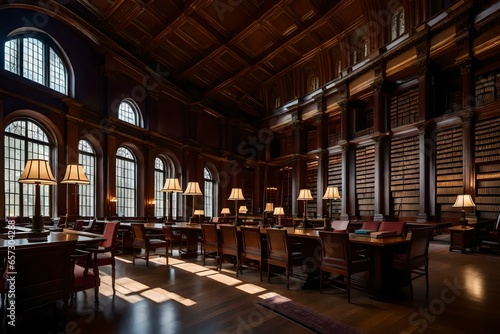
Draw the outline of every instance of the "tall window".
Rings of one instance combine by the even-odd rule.
[[[178,199],[179,193],[171,193],[172,203],[168,203],[170,195],[169,193],[160,192],[163,187],[166,178],[175,178],[175,171],[173,163],[170,159],[166,158],[165,162],[159,158],[155,158],[155,217],[165,217],[169,215],[167,211],[171,204],[172,208],[172,217],[175,219],[177,216],[177,206],[179,202]]]
[[[117,201],[116,205],[117,209],[117,215],[121,216],[130,217],[136,216],[136,161],[134,156],[130,150],[121,146],[117,151],[116,156],[116,195]]]
[[[317,76],[315,76],[311,78],[310,85],[310,90],[311,92],[317,90],[319,87],[319,77]]]
[[[96,176],[96,155],[92,147],[88,141],[84,140],[80,140],[78,145],[79,153],[79,163],[82,165],[90,184],[86,185],[78,185],[79,195],[79,215],[82,216],[94,217],[96,213],[95,208],[96,198],[95,193],[95,188],[96,184],[95,180]]]
[[[204,206],[205,216],[210,217],[216,216],[218,214],[215,212],[217,205],[216,200],[217,202],[216,184],[213,177],[212,173],[206,166],[204,169]]]
[[[49,160],[50,154],[50,147],[48,138],[44,130],[37,124],[29,120],[19,120],[11,123],[5,128],[4,158],[5,192],[5,216],[31,216],[34,214],[35,194],[35,186],[31,184],[20,184],[17,181],[24,169],[27,159],[38,159]],[[50,205],[49,186],[40,185],[41,214],[49,217]]]
[[[337,76],[340,77],[341,77],[342,69],[342,63],[340,59],[337,62]]]
[[[66,95],[68,94],[68,72],[65,64],[58,52],[54,43],[48,38],[42,35],[33,33],[26,35],[16,35],[5,42],[4,49],[4,69],[8,71],[45,86]]]
[[[118,118],[123,121],[137,126],[141,126],[141,120],[138,108],[133,101],[129,99],[125,99],[120,103],[118,111]]]
[[[399,8],[393,15],[391,21],[391,41],[394,40],[402,35],[405,31],[405,12],[403,8]]]

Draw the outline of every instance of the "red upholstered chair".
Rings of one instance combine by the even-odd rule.
[[[406,253],[401,254],[395,253],[393,257],[393,263],[392,267],[396,271],[402,272],[406,283],[409,285],[412,299],[413,299],[413,290],[412,281],[417,278],[425,276],[426,280],[426,293],[428,294],[429,287],[428,278],[428,254],[429,244],[433,234],[433,227],[427,227],[423,228],[419,228],[411,230],[411,240],[408,246]]]
[[[397,235],[402,235],[406,224],[406,222],[399,222],[382,221],[378,229],[378,231],[395,231]]]
[[[336,282],[344,285],[347,294],[349,304],[350,302],[351,275],[365,271],[369,272],[369,262],[366,257],[359,255],[358,252],[353,249],[349,241],[349,234],[345,233],[340,233],[320,231],[321,249],[320,280],[320,293],[322,293],[324,273],[327,272],[341,275],[341,279],[332,279]]]
[[[367,222],[364,222],[361,228],[361,230],[365,230],[378,231],[380,223],[379,221],[371,221]]]
[[[86,249],[93,252],[97,255],[96,259],[97,263],[97,267],[111,265],[112,269],[112,284],[113,294],[115,294],[115,255],[117,239],[117,235],[120,222],[116,221],[111,222],[107,222],[104,229],[103,237],[107,240],[101,243],[97,249]]]
[[[76,253],[71,257],[76,261],[73,261],[73,272],[74,272],[71,291],[71,305],[73,305],[73,299],[77,292],[90,289],[94,289],[94,303],[96,307],[99,305],[99,290],[100,282],[99,271],[97,265],[97,255],[95,252],[93,259],[91,252],[84,251],[76,249]]]
[[[138,255],[134,249],[133,262],[135,266],[135,258],[141,258],[145,259],[147,268],[149,264],[149,257],[151,252],[155,252],[159,249],[165,248],[166,263],[168,266],[168,251],[169,241],[166,241],[163,234],[146,234],[144,224],[140,223],[131,223],[133,238],[132,248],[136,249],[140,249],[142,253]]]

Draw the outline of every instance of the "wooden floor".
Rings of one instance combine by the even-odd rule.
[[[24,322],[29,327],[17,332],[42,333],[277,333],[309,333],[306,329],[257,305],[258,301],[265,296],[280,294],[335,319],[351,325],[365,333],[498,333],[500,329],[500,256],[492,253],[488,254],[449,252],[445,236],[431,243],[430,272],[430,289],[429,300],[425,299],[425,279],[421,278],[414,281],[415,299],[410,301],[408,287],[402,290],[389,300],[381,301],[370,299],[365,291],[353,290],[351,297],[352,304],[347,303],[346,294],[337,290],[325,289],[323,295],[316,291],[301,290],[302,281],[294,278],[290,291],[286,291],[286,285],[280,276],[273,277],[268,285],[265,274],[263,283],[259,282],[258,272],[252,269],[245,270],[239,278],[235,278],[234,267],[228,263],[224,264],[222,274],[215,271],[213,266],[202,267],[201,257],[193,260],[180,260],[176,257],[170,257],[170,265],[165,267],[165,258],[155,258],[146,269],[144,261],[140,260],[133,266],[129,255],[120,256],[117,265],[117,295],[113,298],[111,293],[109,269],[103,267],[99,311],[93,311],[93,290],[77,294],[76,307],[70,311],[70,321],[65,328],[61,316],[60,307],[39,310],[25,316]],[[0,332],[6,333],[5,317]]]

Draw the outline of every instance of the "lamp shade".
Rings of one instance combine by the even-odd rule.
[[[266,203],[266,205],[264,211],[265,212],[273,212],[274,208],[274,204],[272,203]]]
[[[276,216],[278,216],[285,215],[284,208],[282,207],[275,207],[274,209],[274,213],[272,213]]]
[[[198,182],[188,182],[186,189],[183,194],[186,195],[203,195],[202,193]]]
[[[242,206],[240,206],[238,211],[240,212],[238,213],[247,213],[248,211],[247,207],[244,205]]]
[[[304,201],[313,200],[313,198],[309,189],[300,189],[299,194],[297,200],[302,200]]]
[[[194,213],[194,215],[204,215],[204,210],[195,210]]]
[[[241,188],[232,188],[231,194],[230,195],[228,199],[229,200],[235,200],[233,201],[243,200],[245,199],[243,195],[242,190]]]
[[[474,207],[476,206],[472,199],[470,195],[457,195],[457,197],[456,201],[453,205],[453,207]]]
[[[341,199],[338,189],[338,187],[334,186],[328,186],[323,197],[323,199],[330,199],[334,200]]]
[[[37,159],[33,159],[27,161],[23,172],[18,180],[19,183],[34,184],[52,185],[56,185],[57,183],[53,175],[47,160],[43,160]]]
[[[165,180],[164,187],[160,190],[163,192],[182,192],[179,182],[177,178],[168,178]]]
[[[230,214],[230,209],[228,208],[222,208],[221,213],[222,214]]]
[[[90,182],[86,176],[82,165],[78,164],[70,164],[68,165],[67,165],[65,174],[63,179],[60,183],[73,184],[90,184]]]

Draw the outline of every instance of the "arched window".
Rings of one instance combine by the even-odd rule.
[[[141,126],[141,119],[140,114],[138,108],[135,103],[131,100],[129,99],[125,99],[120,103],[118,111],[118,118],[123,121],[137,126]]]
[[[168,203],[170,195],[167,193],[161,191],[165,183],[166,178],[175,178],[175,171],[173,162],[169,158],[165,158],[165,160],[156,157],[155,162],[155,217],[164,217],[168,216],[168,212],[165,211],[172,205],[172,217],[175,219],[177,216],[178,197],[180,193],[173,192],[171,195],[172,199],[172,203]]]
[[[310,90],[311,92],[316,90],[319,89],[319,77],[317,76],[313,76],[310,81]]]
[[[342,63],[340,59],[337,62],[337,76],[340,77],[341,77],[342,69]]]
[[[217,200],[216,183],[213,176],[211,171],[206,167],[204,169],[204,206],[205,216],[210,217],[216,216]]]
[[[405,12],[403,8],[399,8],[393,15],[391,19],[391,41],[392,41],[401,36],[405,31]]]
[[[96,155],[94,150],[88,141],[84,140],[80,140],[78,145],[79,155],[79,162],[83,167],[85,174],[90,182],[88,185],[81,185],[78,187],[79,197],[79,216],[94,217],[96,214],[95,207],[96,199],[95,192],[96,182]]]
[[[50,153],[50,146],[48,138],[44,130],[37,124],[29,120],[18,120],[6,125],[4,138],[5,142],[4,146],[5,154],[4,160],[5,190],[5,216],[31,216],[34,214],[35,196],[35,186],[31,184],[21,184],[17,182],[24,169],[27,160],[32,159],[41,159],[49,161]],[[41,211],[41,215],[46,216],[50,216],[50,193],[49,186],[41,185],[40,189]]]
[[[45,86],[63,94],[68,95],[68,75],[67,66],[60,55],[60,53],[54,42],[48,37],[38,33],[30,33],[26,34],[17,34],[9,38],[4,45],[4,69],[8,71]]]
[[[136,159],[130,150],[123,147],[119,147],[116,154],[116,197],[117,201],[116,205],[117,211],[117,215],[121,216],[130,217],[136,216]]]

